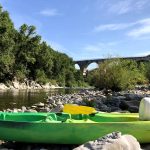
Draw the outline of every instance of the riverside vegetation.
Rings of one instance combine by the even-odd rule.
[[[106,89],[106,90],[110,89],[113,91],[119,91],[124,90],[131,89],[135,88],[136,85],[149,85],[150,81],[150,62],[137,62],[132,60],[116,59],[118,58],[112,59],[113,58],[109,59],[100,64],[99,68],[94,70],[90,72],[87,79],[90,84],[100,89]]]
[[[24,82],[24,80],[28,80],[35,81],[38,83],[43,84],[50,82],[54,85],[57,84],[60,86],[65,86],[69,87],[76,86],[81,86],[85,85],[83,78],[80,72],[75,69],[74,64],[72,58],[68,57],[66,54],[53,50],[46,42],[41,40],[41,36],[37,34],[35,26],[28,26],[27,24],[23,24],[18,30],[15,29],[12,21],[9,16],[8,12],[3,10],[0,5],[0,83],[4,83],[9,86],[12,81],[16,80],[20,82]]]

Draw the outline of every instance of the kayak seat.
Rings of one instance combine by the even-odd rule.
[[[90,115],[82,114],[72,114],[71,118],[75,120],[84,120],[88,119],[88,116]]]
[[[0,116],[0,120],[5,120],[6,115],[2,113]]]
[[[46,117],[46,119],[48,119],[52,121],[57,121],[57,118],[55,113],[50,113],[52,114],[48,114]]]
[[[68,119],[71,119],[71,115],[67,113],[56,113],[57,119],[59,121],[64,122]]]
[[[65,120],[67,119],[65,118],[64,117],[63,119],[62,114],[60,118],[60,113],[57,117],[56,113],[49,113],[45,118],[43,121],[43,122],[52,123],[61,123]]]

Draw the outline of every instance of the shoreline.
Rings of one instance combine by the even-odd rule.
[[[61,112],[64,105],[67,104],[74,104],[88,106],[94,107],[97,111],[110,112],[129,112],[134,113],[138,112],[141,99],[145,97],[150,97],[150,88],[148,87],[141,87],[138,89],[127,91],[115,92],[109,91],[109,93],[104,90],[98,91],[99,90],[88,89],[84,89],[82,88],[76,92],[68,94],[66,94],[46,95],[44,104],[42,100],[40,100],[36,103],[35,103],[30,106],[22,106],[19,108],[15,108],[15,107],[11,109],[7,108],[3,111],[16,112]],[[58,90],[63,88],[54,88],[52,89],[27,89],[30,90]],[[20,90],[18,89],[14,89],[18,91]]]
[[[85,89],[90,90],[88,89],[93,89],[95,88],[90,86],[88,87],[62,87],[57,84],[54,85],[50,83],[42,84],[40,84],[34,81],[29,82],[31,83],[27,82],[23,82],[23,83],[16,81],[14,81],[9,84],[0,83],[0,91],[7,90],[29,90],[27,89],[31,90],[29,89],[34,90],[43,90],[58,89],[80,89],[78,90],[83,89]]]
[[[22,90],[31,89],[36,90],[36,89],[40,90],[45,89],[54,89],[59,88],[63,88],[65,87],[61,87],[56,84],[57,85],[52,85],[51,83],[41,84],[38,83],[34,81],[21,82],[23,83],[16,81],[14,81],[8,84],[0,83],[0,91],[5,90]]]

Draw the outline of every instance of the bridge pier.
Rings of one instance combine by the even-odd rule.
[[[80,70],[84,77],[85,75],[86,77],[87,70],[87,66],[89,65],[78,64],[80,68]]]

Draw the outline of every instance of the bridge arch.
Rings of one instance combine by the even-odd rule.
[[[97,62],[93,62],[89,64],[86,69],[89,71],[90,70],[92,70],[98,68],[99,64]]]
[[[75,65],[75,69],[80,70],[80,66],[76,63]]]

